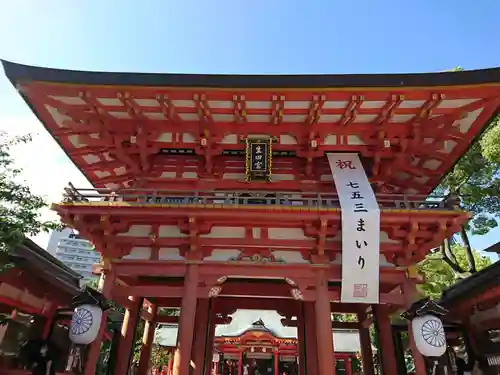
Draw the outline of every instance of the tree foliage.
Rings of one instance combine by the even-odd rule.
[[[469,223],[468,229],[474,234],[482,235],[498,225],[497,221],[500,217],[500,119],[497,118],[489,124],[481,137],[471,146],[469,150],[457,163],[453,169],[444,179],[438,189],[445,194],[461,197],[461,206],[474,215]]]
[[[470,275],[470,273],[462,274],[458,274],[447,262],[443,262],[443,259],[439,251],[435,251],[427,256],[418,266],[419,270],[425,278],[425,282],[419,286],[419,292],[425,297],[430,297],[434,299],[439,299],[443,291],[456,283],[460,279]],[[465,268],[468,262],[467,257],[467,252],[464,246],[453,245],[451,250],[456,261],[459,266]],[[479,252],[473,250],[472,252],[476,265],[478,271],[492,264],[491,258],[479,255]]]
[[[460,235],[462,242],[465,247],[467,260],[466,264],[458,264],[453,256],[449,241],[445,241],[441,247],[441,253],[445,262],[457,273],[469,272],[473,273],[477,271],[468,237],[468,232],[477,235],[487,234],[489,230],[498,226],[498,220],[500,216],[500,117],[496,117],[486,127],[483,133],[474,141],[469,149],[457,163],[448,175],[443,180],[436,190],[436,193],[459,197],[461,208],[473,214],[472,218],[465,227],[461,230]],[[461,68],[455,68],[454,71],[464,70]]]
[[[10,138],[5,132],[0,132],[0,244],[0,271],[12,265],[8,261],[8,253],[22,242],[26,236],[34,236],[43,231],[48,231],[59,227],[56,223],[42,220],[40,210],[47,206],[45,200],[40,196],[33,193],[30,186],[19,178],[22,170],[15,166],[15,161],[12,155],[12,148],[17,145],[29,143],[32,139],[29,135]]]
[[[160,370],[157,372],[161,374],[161,369],[162,369],[168,366],[168,362],[171,357],[171,352],[166,348],[162,346],[157,344],[153,344],[151,356],[151,362],[152,368]]]

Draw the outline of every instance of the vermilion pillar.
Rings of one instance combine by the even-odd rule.
[[[193,372],[194,375],[203,375],[207,341],[209,333],[209,312],[209,298],[203,298],[198,301],[196,309],[194,340],[191,357],[193,360],[195,368]]]
[[[306,363],[305,346],[305,339],[306,341],[305,334],[306,336],[305,330],[304,311],[304,307],[302,302],[297,301],[299,304],[297,308],[297,322],[298,340],[298,344],[299,348],[298,353],[299,358],[298,365],[298,375],[306,375],[306,371],[305,367]]]
[[[167,368],[167,375],[172,375],[173,373],[173,360],[171,357],[168,361]],[[160,373],[159,375],[161,375]]]
[[[369,328],[361,326],[366,319],[366,313],[358,313],[358,321],[360,324],[359,333],[361,349],[362,360],[363,372],[364,375],[374,375],[373,357],[371,340],[370,335]]]
[[[372,308],[374,312],[374,317],[378,330],[378,334],[380,347],[379,350],[381,353],[380,358],[384,375],[397,375],[397,362],[395,354],[395,349],[389,313],[384,305],[373,305]]]
[[[140,355],[138,374],[136,375],[147,375],[150,365],[151,354],[156,324],[157,313],[158,309],[157,306],[154,305],[149,308],[151,315],[151,321],[146,321],[142,341],[142,345]]]
[[[318,374],[318,356],[316,336],[317,336],[316,331],[315,307],[313,302],[304,302],[304,313],[305,335],[305,351],[307,375],[312,374]]]
[[[49,310],[45,317],[47,317],[45,321],[42,333],[42,337],[45,341],[46,340],[48,339],[50,334],[51,334],[51,330],[53,326],[54,320],[54,316],[56,311],[56,307],[55,303],[51,303]]]
[[[476,330],[472,324],[470,320],[470,316],[463,320],[464,338],[466,342],[467,348],[471,348],[474,353],[480,353],[480,349],[478,346]]]
[[[279,375],[278,370],[279,372],[279,352],[280,351],[276,350],[274,352],[274,375]]]
[[[352,373],[352,359],[349,355],[345,360],[346,375],[351,375]]]
[[[328,283],[324,269],[318,269],[316,275],[316,298],[315,305],[317,346],[318,352],[318,373],[322,375],[335,375],[335,369],[334,350],[332,330],[331,311],[330,302],[328,292]]]
[[[130,308],[125,309],[124,319],[122,324],[120,341],[118,347],[118,351],[116,365],[114,373],[116,375],[122,375],[128,373],[134,340],[135,333],[139,319],[140,319],[139,314],[143,300],[142,298],[132,297],[132,302]]]
[[[205,357],[205,366],[206,370],[205,375],[211,375],[212,371],[212,367],[214,350],[214,343],[216,324],[216,299],[211,298],[213,299],[209,299],[210,310],[209,315],[208,329],[209,329],[207,342],[206,346]],[[218,363],[215,364],[218,365]]]
[[[181,305],[181,309],[178,345],[176,351],[175,350],[173,373],[175,375],[189,375],[190,363],[190,356],[193,344],[193,338],[197,300],[198,268],[196,264],[188,265],[185,279],[184,292]]]
[[[99,357],[102,340],[105,330],[107,322],[107,313],[108,312],[104,311],[99,331],[95,341],[90,344],[87,351],[87,355],[85,364],[84,375],[95,375],[95,368]],[[98,289],[102,293],[105,298],[110,298],[115,279],[115,276],[113,272],[108,270],[104,270],[102,271]]]
[[[240,347],[238,362],[238,366],[237,373],[238,375],[242,375],[242,368],[243,362],[242,364],[243,356],[243,351]]]

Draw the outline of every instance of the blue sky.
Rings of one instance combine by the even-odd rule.
[[[213,73],[374,73],[442,71],[459,65],[467,69],[500,66],[500,0],[467,1],[463,0],[376,1],[368,0],[349,1],[321,0],[157,0],[93,0],[79,1],[57,0],[3,1],[0,5],[0,57],[21,63],[71,69],[117,71]],[[27,170],[26,178],[36,190],[56,200],[63,186],[70,178],[81,180],[80,176],[41,128],[14,90],[2,75],[0,79],[0,128],[16,132],[40,132],[34,145],[19,154],[20,162]],[[480,249],[500,240],[500,228],[486,236],[473,238],[473,245]],[[39,161],[36,169],[31,162],[35,152]],[[51,172],[60,177],[46,179]],[[42,161],[50,166],[40,169]]]

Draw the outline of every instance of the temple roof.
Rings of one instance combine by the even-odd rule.
[[[208,189],[218,188],[221,180],[224,184],[241,182],[244,170],[242,154],[244,147],[241,140],[250,135],[267,135],[275,138],[273,168],[274,181],[286,181],[289,188],[294,182],[303,191],[305,184],[314,179],[329,185],[332,177],[323,154],[330,152],[360,152],[373,183],[385,184],[389,193],[427,194],[434,188],[500,108],[500,68],[457,72],[405,74],[303,75],[228,75],[86,72],[34,67],[2,61],[7,76],[47,129],[94,186],[115,189],[130,186],[141,179],[142,188],[174,181],[180,184],[188,184],[204,177]],[[312,161],[309,175],[302,181],[301,162],[279,160],[284,154]]]
[[[465,85],[474,85],[500,82],[500,68],[496,68],[454,72],[424,73],[382,74],[299,74],[290,75],[282,74],[277,75],[265,74],[260,75],[226,74],[181,74],[147,73],[103,72],[67,70],[24,65],[2,60],[6,74],[12,82],[41,81],[57,83],[67,83],[85,85],[95,85],[160,86],[181,87],[232,88],[339,88],[352,87],[356,88],[377,87],[415,87]]]
[[[483,250],[485,252],[496,253],[500,255],[500,241],[496,243]]]
[[[12,250],[9,256],[16,267],[31,272],[35,275],[60,288],[71,294],[75,293],[80,289],[79,284],[82,276],[77,273],[43,249],[31,240],[26,238],[22,243]]]
[[[257,310],[237,310],[232,316],[232,320],[230,324],[226,325],[218,325],[216,329],[216,336],[221,337],[237,337],[249,331],[257,331],[257,330],[270,332],[274,336],[278,338],[297,338],[297,328],[284,326],[281,322],[282,316],[275,311]]]
[[[265,331],[271,333],[275,338],[290,339],[297,339],[297,328],[284,326],[281,322],[282,316],[275,311],[261,310],[237,310],[232,316],[232,320],[230,324],[226,325],[217,325],[215,333],[216,337],[238,337],[248,332],[257,331]],[[359,332],[355,330],[348,330],[334,329],[332,332],[336,352],[360,352]],[[170,347],[176,345],[177,334],[178,328],[176,324],[166,324],[157,329],[155,336],[155,342],[161,345]]]
[[[478,296],[484,292],[491,291],[493,287],[498,287],[500,279],[500,261],[493,264],[470,276],[465,279],[459,281],[444,291],[441,298],[438,302],[441,305],[447,308],[459,306],[459,304],[472,297]]]

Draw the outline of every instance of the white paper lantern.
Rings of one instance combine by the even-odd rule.
[[[96,339],[101,324],[103,311],[99,306],[93,305],[81,305],[75,309],[72,318],[69,335],[70,340],[76,344],[88,345]]]
[[[220,360],[220,354],[218,352],[214,352],[216,353],[213,353],[213,362],[218,363]]]
[[[417,349],[423,355],[427,357],[439,357],[445,354],[447,346],[445,333],[442,322],[438,317],[430,315],[425,315],[423,316],[415,317],[412,321],[413,334]]]

